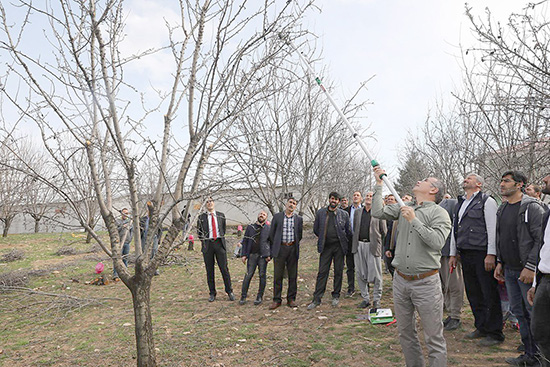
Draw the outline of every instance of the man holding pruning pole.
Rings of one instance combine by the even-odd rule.
[[[377,165],[374,169],[376,182],[372,207],[372,217],[389,220],[398,220],[398,233],[395,254],[392,264],[396,271],[393,281],[393,291],[395,312],[399,333],[399,337],[407,366],[425,366],[424,358],[416,330],[415,311],[419,314],[424,332],[426,345],[428,352],[428,365],[432,367],[447,366],[446,342],[443,333],[443,297],[439,274],[441,251],[451,230],[451,222],[446,211],[438,205],[445,192],[444,184],[436,178],[430,177],[418,182],[413,189],[417,204],[409,203],[401,207],[397,204],[383,206],[382,184],[385,171]]]

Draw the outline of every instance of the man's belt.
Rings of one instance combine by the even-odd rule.
[[[367,239],[360,239],[357,241],[362,242],[368,243],[371,242]]]
[[[399,275],[406,280],[411,281],[416,280],[420,280],[428,277],[438,273],[439,271],[438,269],[434,269],[427,272],[413,275],[408,275],[404,274],[397,270],[396,270]]]
[[[550,274],[541,273],[543,278],[550,278]]]
[[[284,246],[291,246],[295,244],[295,241],[291,241],[293,242],[281,242],[281,245]]]

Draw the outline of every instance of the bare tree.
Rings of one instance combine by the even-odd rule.
[[[17,169],[11,169],[8,167],[21,167],[21,162],[17,161],[17,156],[13,153],[11,149],[7,149],[6,146],[15,147],[19,143],[16,138],[4,139],[4,143],[0,147],[0,220],[3,225],[2,237],[7,237],[12,223],[15,217],[19,214],[23,212],[23,201],[29,186],[29,179]]]
[[[34,222],[34,233],[40,232],[40,223],[45,218],[49,218],[53,219],[56,215],[53,205],[59,198],[56,194],[55,190],[38,179],[31,176],[26,178],[28,182],[27,188],[22,196],[23,212],[33,218]],[[53,181],[56,179],[51,179],[53,172],[49,166],[49,160],[42,150],[37,152],[29,141],[23,141],[18,151],[20,156],[30,155],[25,160],[32,166],[34,171],[38,172],[40,176],[48,177]]]
[[[180,18],[167,22],[166,42],[162,47],[127,53],[124,25],[127,12],[121,0],[67,2],[63,1],[47,1],[37,4],[21,0],[17,2],[18,12],[25,11],[24,17],[10,15],[16,10],[11,6],[0,4],[3,37],[0,45],[3,55],[10,60],[2,88],[5,97],[16,108],[18,115],[37,124],[44,146],[62,179],[60,184],[55,184],[47,177],[41,176],[28,165],[20,169],[54,188],[76,214],[80,223],[112,259],[118,275],[131,292],[134,308],[138,366],[156,366],[151,314],[149,305],[151,280],[156,269],[174,247],[174,240],[184,226],[178,204],[198,197],[209,189],[209,182],[203,174],[212,152],[242,114],[256,101],[255,97],[260,91],[250,88],[252,81],[262,78],[264,69],[283,48],[277,34],[284,31],[291,39],[304,34],[295,27],[309,3],[289,14],[274,1],[254,2],[179,1],[176,11]],[[87,221],[83,208],[70,192],[77,184],[73,162],[88,166],[94,196],[104,225],[108,232],[108,242],[104,241]],[[154,158],[158,180],[150,209],[150,230],[142,247],[138,218],[141,212],[139,175],[141,162],[146,154]],[[121,255],[121,243],[115,219],[117,210],[112,202],[118,197],[126,198],[134,225],[134,241],[137,258],[133,272],[125,267]],[[151,88],[131,78],[131,67],[159,54],[172,61],[158,66],[171,75],[170,83]],[[25,40],[34,34],[32,26],[41,22],[47,42],[34,50]],[[154,237],[164,219],[171,219],[171,224],[155,256],[151,257]],[[170,156],[177,156],[179,161],[175,183],[170,184],[166,174],[172,170]],[[162,127],[159,137],[150,131],[160,120]],[[22,83],[28,96],[23,97],[14,83]],[[168,192],[171,200],[163,207],[161,199]],[[45,46],[47,54],[40,53]]]
[[[270,84],[262,90],[262,99],[244,114],[234,128],[236,132],[228,139],[224,140],[228,159],[223,162],[226,174],[232,176],[233,187],[238,188],[246,187],[252,191],[256,201],[266,206],[272,214],[280,211],[287,196],[291,195],[300,199],[298,212],[312,214],[325,200],[326,194],[340,187],[341,182],[350,177],[358,167],[353,164],[357,162],[353,157],[349,133],[336,119],[337,115],[322,92],[307,73],[291,59],[286,58],[273,65],[268,76]],[[366,101],[355,102],[364,86],[364,83],[352,97],[342,108],[350,118],[357,117],[359,112],[364,108]],[[313,58],[316,50],[312,50],[309,57]]]
[[[462,56],[464,75],[463,83],[454,94],[458,103],[446,112],[440,109],[430,116],[423,130],[423,137],[414,144],[431,168],[443,172],[449,181],[457,181],[466,173],[474,171],[487,178],[487,189],[497,194],[500,176],[504,170],[517,169],[524,171],[532,182],[540,180],[550,165],[550,154],[547,148],[550,137],[549,113],[550,95],[550,70],[547,50],[550,42],[550,28],[544,12],[548,2],[542,1],[509,16],[507,23],[498,23],[492,17],[490,10],[486,9],[486,19],[479,19],[474,16],[471,8],[467,7],[466,12],[479,43],[464,50]]]

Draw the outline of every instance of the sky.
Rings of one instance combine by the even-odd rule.
[[[366,138],[365,142],[373,154],[394,179],[400,164],[399,155],[409,134],[416,134],[426,120],[429,110],[441,101],[445,105],[452,105],[451,92],[460,84],[462,72],[460,66],[460,45],[467,49],[475,45],[469,20],[465,14],[465,4],[461,1],[424,0],[420,1],[393,0],[317,0],[316,5],[319,9],[308,13],[302,25],[312,33],[305,42],[312,43],[322,50],[322,60],[311,64],[315,70],[327,69],[327,78],[335,87],[331,93],[336,102],[343,106],[344,101],[350,98],[361,83],[373,77],[367,85],[367,91],[361,94],[361,98],[369,100],[371,104],[361,116],[366,118],[356,120],[375,138]],[[170,0],[131,0],[125,3],[127,12],[125,31],[128,41],[121,46],[123,55],[164,43],[166,38],[165,21],[176,24],[180,16]],[[139,63],[128,65],[127,72],[135,74],[144,84],[164,88],[170,87],[171,78],[166,78],[166,66],[171,64],[171,56],[165,52],[142,58]],[[486,19],[486,8],[490,9],[494,19],[505,23],[510,13],[521,12],[528,2],[521,0],[475,0],[469,4],[476,17]],[[295,11],[307,0],[292,0],[288,11]],[[277,0],[277,6],[283,7],[287,0]]]
[[[342,103],[358,88],[359,83],[375,76],[368,84],[368,91],[362,95],[371,102],[366,113],[366,119],[360,121],[369,133],[375,133],[375,139],[369,138],[364,140],[382,166],[395,176],[400,163],[399,154],[409,133],[416,134],[426,120],[430,108],[441,100],[445,106],[452,103],[451,92],[461,84],[460,47],[469,48],[477,43],[472,34],[470,21],[465,14],[465,3],[461,1],[426,0],[420,1],[394,0],[390,1],[362,0],[319,0],[320,11],[308,15],[305,26],[319,37],[312,40],[323,48],[323,60],[313,64],[315,71],[327,66],[329,77],[337,87],[331,92],[334,99]],[[522,13],[528,1],[512,0],[476,0],[469,4],[474,15],[479,19],[487,19],[486,8],[490,9],[493,18],[504,24],[511,13]]]

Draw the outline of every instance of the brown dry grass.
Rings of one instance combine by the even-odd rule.
[[[395,326],[374,326],[357,318],[363,312],[356,308],[359,298],[342,298],[339,308],[332,308],[329,303],[332,284],[330,279],[324,304],[314,311],[306,311],[306,305],[310,302],[314,286],[318,260],[312,235],[303,242],[299,270],[298,309],[283,307],[271,312],[267,308],[271,300],[272,264],[268,268],[268,288],[263,306],[254,306],[251,301],[242,306],[228,300],[223,291],[223,283],[217,270],[218,299],[212,303],[207,302],[208,294],[202,257],[199,251],[178,250],[178,254],[186,258],[184,264],[161,267],[161,275],[154,279],[151,302],[159,366],[401,366],[403,361]],[[95,305],[69,311],[56,308],[46,311],[48,299],[43,297],[23,297],[17,294],[0,294],[0,365],[11,366],[135,366],[132,305],[129,292],[122,283],[114,283],[103,287],[84,284],[94,279],[94,265],[102,257],[109,275],[113,267],[102,254],[87,254],[56,256],[55,251],[74,239],[57,235],[9,236],[0,243],[0,253],[16,248],[24,248],[30,259],[0,267],[0,272],[22,268],[48,270],[45,275],[30,278],[30,286],[40,291],[66,294],[84,298],[120,298]],[[515,349],[519,343],[519,333],[506,328],[506,342],[499,347],[483,348],[461,338],[471,330],[473,322],[469,307],[465,305],[462,329],[447,334],[449,366],[504,366],[504,357],[516,355]],[[229,265],[235,293],[238,299],[245,267],[240,260],[230,258]],[[391,278],[385,276],[383,306],[391,307]],[[253,300],[257,287],[257,279],[253,279],[248,299]],[[80,244],[82,251],[90,245]]]

